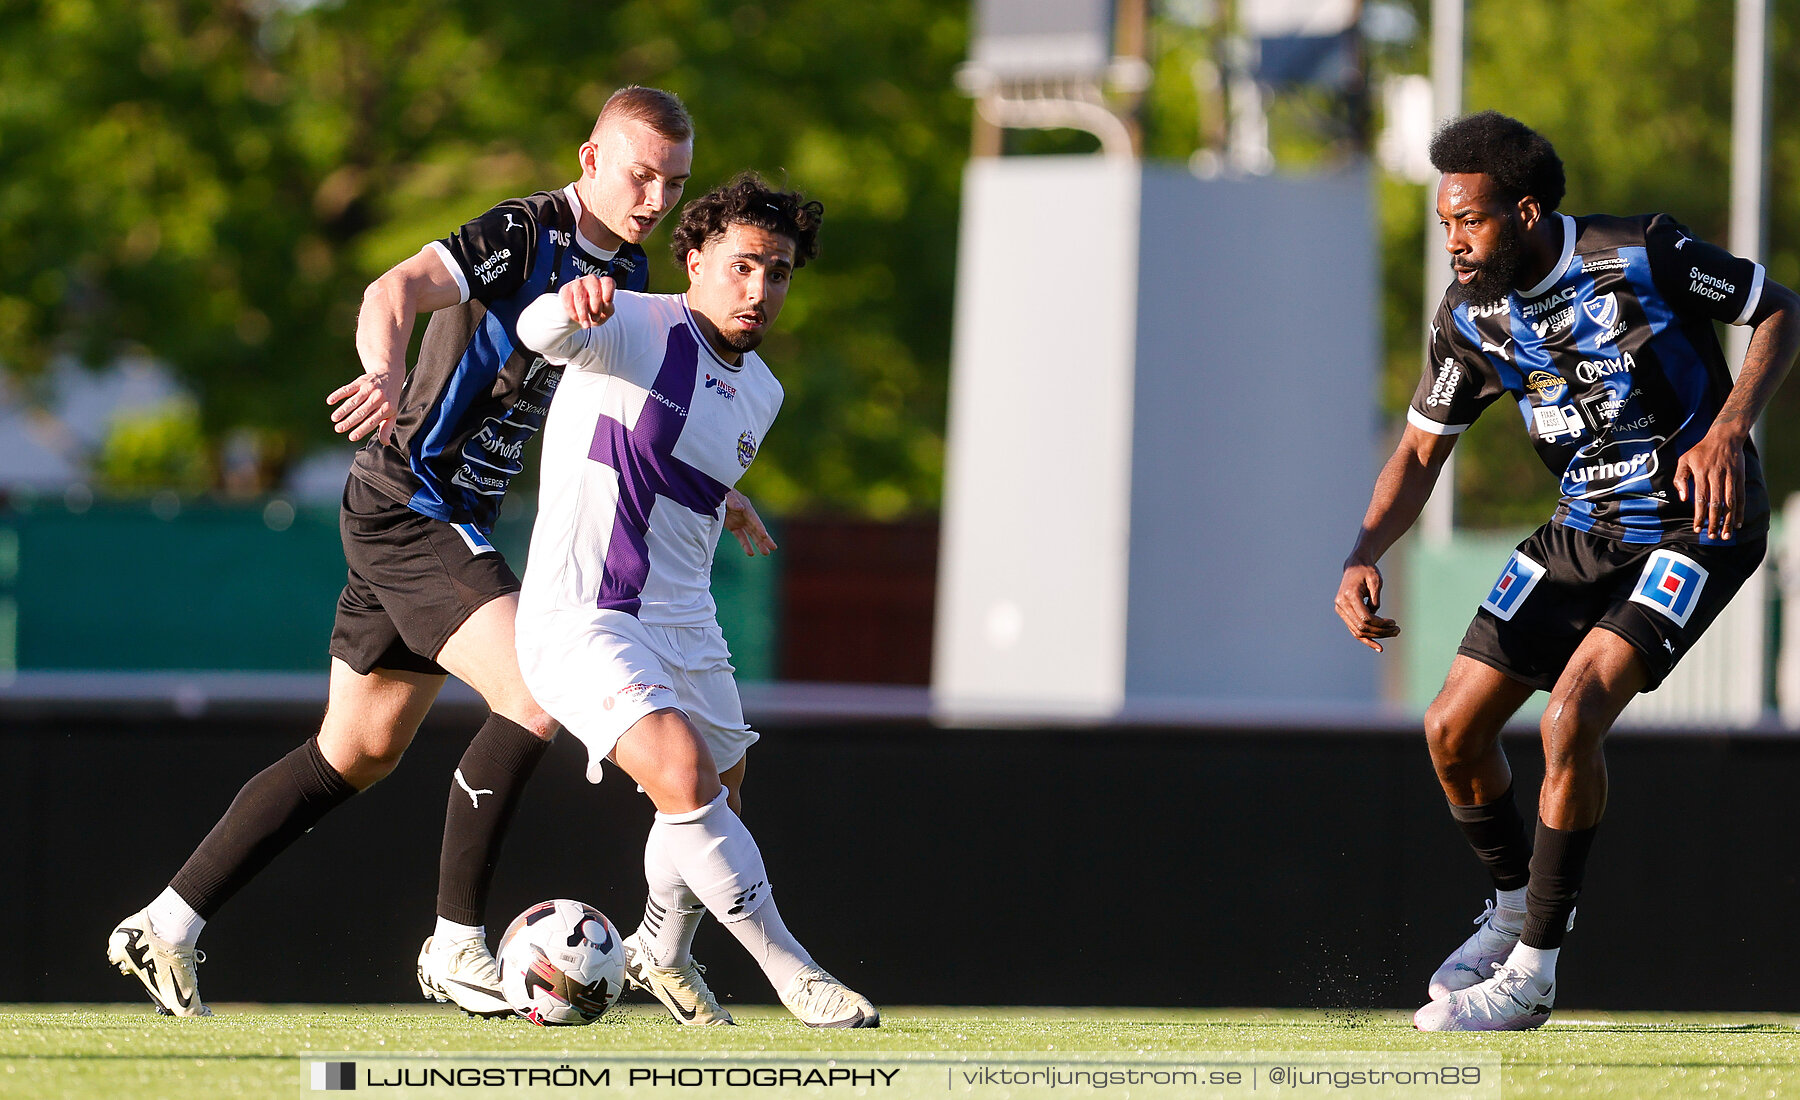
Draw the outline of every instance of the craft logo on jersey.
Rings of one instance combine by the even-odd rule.
[[[754,459],[757,451],[757,446],[755,438],[752,432],[746,431],[739,437],[737,449],[737,456],[742,467],[748,468]]]
[[[1708,576],[1707,570],[1691,558],[1669,549],[1659,549],[1651,555],[1630,598],[1632,602],[1641,604],[1661,613],[1679,626],[1686,625],[1698,601]]]
[[[728,400],[735,399],[737,393],[736,389],[722,378],[716,378],[708,373],[704,378],[703,388],[712,390]]]
[[[1510,558],[1481,606],[1503,621],[1509,621],[1545,573],[1545,567],[1516,550]]]
[[[1552,404],[1560,402],[1566,394],[1568,387],[1565,379],[1553,372],[1534,369],[1527,377],[1526,382],[1527,389],[1543,403]]]

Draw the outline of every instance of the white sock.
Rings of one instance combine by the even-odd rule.
[[[449,945],[478,938],[485,943],[485,925],[470,926],[451,921],[439,916],[436,920],[436,926],[433,934],[434,950],[442,950]]]
[[[1526,887],[1521,887],[1515,890],[1496,890],[1495,898],[1496,912],[1489,922],[1498,929],[1515,934],[1522,932],[1526,916]]]
[[[645,871],[648,893],[643,919],[635,933],[639,945],[652,965],[660,967],[682,966],[690,960],[693,938],[706,912],[705,905],[683,880],[667,848],[669,826],[659,820],[652,825],[645,848]]]
[[[778,993],[783,992],[798,972],[807,967],[816,967],[814,960],[787,929],[771,896],[766,895],[755,911],[741,920],[725,925],[750,953]]]
[[[1531,977],[1535,986],[1541,991],[1546,991],[1554,984],[1556,963],[1561,948],[1534,948],[1521,943],[1514,948],[1505,964],[1507,968],[1525,973]]]
[[[207,922],[171,887],[167,887],[146,909],[151,931],[161,939],[182,946],[193,946]]]
[[[660,843],[688,889],[743,943],[779,993],[800,968],[813,964],[811,958],[787,930],[771,900],[764,862],[753,837],[728,804],[724,789],[708,806],[684,814],[657,814],[654,831],[661,831]]]

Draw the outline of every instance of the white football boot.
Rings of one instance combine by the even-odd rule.
[[[420,991],[427,1000],[453,1003],[471,1016],[489,1018],[513,1015],[513,1010],[502,993],[500,976],[495,959],[482,939],[474,938],[447,945],[445,951],[434,950],[434,937],[427,937],[418,959],[417,974]]]
[[[198,998],[196,965],[206,957],[193,947],[172,943],[154,935],[146,910],[140,910],[119,923],[108,938],[108,958],[124,975],[137,977],[145,987],[160,1014],[187,1017],[210,1017],[213,1012]]]
[[[1524,912],[1504,912],[1505,920],[1518,930],[1510,930],[1497,926],[1495,919],[1503,914],[1489,898],[1482,913],[1472,922],[1478,927],[1433,973],[1428,984],[1429,998],[1435,1001],[1448,997],[1452,992],[1479,984],[1491,976],[1494,965],[1505,961],[1519,940],[1525,918]]]
[[[781,1002],[807,1026],[818,1028],[877,1028],[880,1023],[879,1013],[868,999],[850,989],[826,972],[814,965],[801,970],[780,993]]]
[[[735,1025],[735,1020],[720,1004],[702,977],[704,968],[690,958],[685,966],[661,967],[650,965],[635,932],[622,941],[625,960],[625,971],[628,987],[648,992],[664,1005],[676,1021],[684,1025]]]
[[[1473,922],[1478,928],[1444,962],[1432,975],[1428,984],[1428,994],[1431,1000],[1442,1000],[1456,990],[1468,988],[1487,980],[1496,964],[1504,963],[1520,939],[1526,913],[1497,910],[1494,900],[1488,899],[1482,912]],[[1496,918],[1503,916],[1508,924],[1516,925],[1519,930],[1509,930],[1498,925]],[[1572,930],[1575,916],[1572,910],[1565,930]]]
[[[1452,992],[1442,1000],[1433,1000],[1415,1013],[1414,1026],[1421,1031],[1513,1031],[1534,1029],[1544,1024],[1551,1015],[1555,990],[1554,982],[1548,989],[1539,990],[1530,975],[1495,963],[1493,975],[1478,984]]]

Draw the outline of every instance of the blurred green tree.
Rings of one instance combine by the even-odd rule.
[[[778,511],[822,505],[883,516],[935,507],[939,491],[957,195],[970,111],[951,81],[966,48],[966,0],[871,0],[849,7],[824,0],[625,0],[600,5],[563,0],[529,5],[403,0],[378,5],[287,0],[29,0],[0,8],[0,229],[10,246],[0,277],[0,363],[29,375],[60,350],[99,363],[126,347],[143,348],[173,366],[202,396],[202,425],[213,440],[240,426],[307,442],[330,439],[322,396],[358,370],[351,338],[362,289],[377,273],[506,196],[563,185],[576,173],[575,152],[609,91],[630,81],[668,87],[689,102],[699,128],[694,192],[749,166],[784,179],[826,203],[824,256],[806,272],[766,353],[787,386],[786,410],[749,488]],[[677,289],[663,230],[652,244],[654,288]]]

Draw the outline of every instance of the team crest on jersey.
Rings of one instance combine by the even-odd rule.
[[[742,467],[748,468],[754,459],[757,451],[757,445],[753,432],[745,431],[738,439],[737,456]]]
[[[1630,601],[1652,608],[1680,626],[1685,627],[1698,601],[1708,576],[1707,570],[1695,561],[1673,550],[1658,549],[1651,556],[1630,597]]]
[[[1546,572],[1545,567],[1516,550],[1506,564],[1490,592],[1480,605],[1505,622],[1510,620],[1516,611]]]
[[[1609,293],[1601,297],[1583,302],[1582,307],[1587,316],[1602,329],[1610,329],[1618,320],[1619,308],[1616,293]]]
[[[717,378],[707,373],[704,380],[703,388],[711,390],[728,400],[735,399],[737,393],[736,389],[722,378]]]

